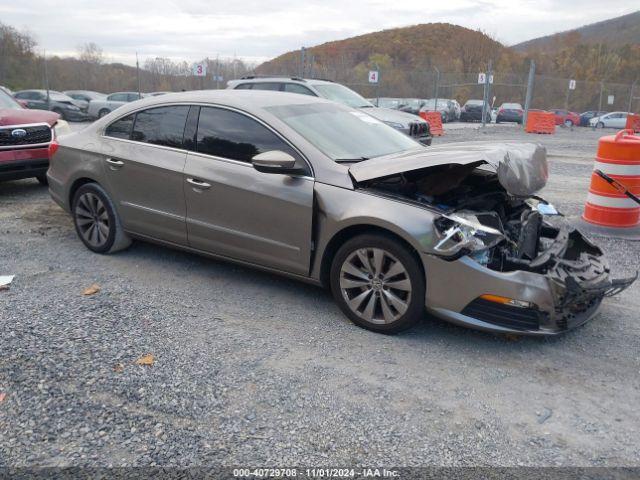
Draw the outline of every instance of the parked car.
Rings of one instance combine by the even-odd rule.
[[[464,105],[461,110],[460,121],[467,122],[482,121],[483,100],[476,100],[472,99],[467,101]],[[487,106],[487,111],[485,115],[487,123],[491,121],[490,106]]]
[[[578,113],[565,110],[566,109],[551,109],[550,112],[554,114],[555,118],[555,125],[564,125],[570,127],[576,125],[580,125],[580,117]]]
[[[588,111],[581,114],[580,115],[580,126],[589,126],[589,122],[592,118],[604,115],[608,112],[604,111]]]
[[[404,112],[409,113],[419,116],[420,110],[424,105],[427,99],[413,98],[403,99],[403,105],[399,107],[399,110]]]
[[[227,89],[245,90],[249,89],[288,92],[324,98],[356,108],[370,116],[387,124],[426,145],[430,145],[432,140],[429,124],[418,116],[386,108],[377,107],[357,93],[343,85],[329,81],[313,79],[303,79],[295,77],[262,77],[248,76],[238,80],[228,81]]]
[[[503,103],[498,110],[496,119],[496,123],[507,122],[513,122],[517,123],[522,124],[524,111],[520,103]]]
[[[0,89],[0,181],[13,180],[36,177],[40,183],[46,184],[46,171],[49,165],[49,153],[48,149],[51,141],[57,135],[70,132],[69,126],[57,113],[26,109],[4,90]]]
[[[422,107],[420,108],[420,112],[430,112],[437,111],[441,113],[442,121],[444,123],[454,121],[456,120],[456,111],[455,104],[451,100],[447,99],[438,99],[436,108],[436,99],[426,99]]]
[[[390,109],[397,110],[405,104],[404,99],[396,98],[381,97],[379,98],[375,98],[372,103],[377,107],[387,108]]]
[[[75,100],[82,110],[86,112],[88,109],[89,104],[91,100],[104,99],[107,95],[99,92],[84,90],[69,90],[62,93],[70,97]]]
[[[109,95],[105,98],[101,99],[94,99],[90,101],[87,113],[91,118],[100,118],[108,114],[114,110],[126,104],[142,98],[144,96],[136,92],[117,92]]]
[[[593,118],[589,121],[589,125],[593,127],[600,128],[617,128],[622,129],[626,127],[628,112],[612,112]]]
[[[23,90],[15,93],[14,98],[22,102],[29,109],[50,110],[58,114],[62,119],[70,121],[83,121],[88,120],[87,114],[83,112],[80,105],[70,97],[57,91],[49,90],[48,95],[46,90]]]
[[[0,85],[0,90],[1,90],[11,96],[15,95],[14,94],[14,92],[12,90],[5,86]]]
[[[198,91],[148,98],[124,106],[79,132],[60,138],[47,175],[53,199],[72,216],[79,239],[94,253],[111,253],[126,248],[134,237],[253,266],[330,288],[339,307],[358,326],[390,334],[410,327],[422,319],[425,306],[432,313],[457,324],[494,332],[539,335],[559,334],[584,323],[595,315],[604,296],[623,290],[636,279],[612,280],[601,250],[569,225],[554,226],[539,212],[534,194],[545,185],[548,170],[545,148],[537,144],[461,143],[428,148],[356,108],[312,96],[267,91]]]

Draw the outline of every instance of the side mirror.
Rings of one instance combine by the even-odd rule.
[[[268,151],[257,155],[252,158],[252,164],[255,170],[264,173],[272,173],[289,175],[304,174],[304,169],[296,167],[296,159],[288,153],[277,150],[272,151]]]

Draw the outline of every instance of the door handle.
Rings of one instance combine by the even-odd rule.
[[[123,165],[124,167],[124,162],[119,160],[113,160],[113,159],[108,157],[108,158],[105,159],[106,162],[113,170],[121,168]]]
[[[187,182],[195,187],[199,189],[209,189],[211,186],[211,184],[202,181],[197,179],[191,178],[187,178]]]

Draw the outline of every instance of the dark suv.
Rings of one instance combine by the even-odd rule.
[[[26,104],[27,108],[43,110],[50,110],[56,113],[65,120],[74,121],[84,121],[89,119],[88,115],[82,111],[81,106],[72,98],[59,92],[50,90],[47,97],[47,90],[22,90],[14,94],[15,98]]]

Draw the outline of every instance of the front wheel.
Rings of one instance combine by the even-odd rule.
[[[603,122],[599,122],[596,124],[596,128],[600,129],[604,128],[604,124]]]
[[[570,120],[568,119],[564,121],[564,125],[567,127],[573,127],[574,123]]]
[[[74,224],[78,235],[86,247],[96,253],[112,253],[126,248],[130,245],[131,241],[124,231],[112,201],[102,187],[95,183],[89,183],[81,186],[75,194],[72,206]]]
[[[345,243],[338,251],[333,260],[330,275],[330,281],[332,293],[341,310],[357,325],[373,331],[390,334],[397,333],[412,327],[422,318],[425,298],[425,279],[417,257],[405,246],[398,241],[384,235],[374,234],[365,234],[353,238]]]
[[[37,180],[41,185],[46,186],[48,185],[48,181],[45,173],[36,177]]]
[[[66,120],[64,112],[61,110],[56,108],[52,110],[53,112],[58,114],[62,120]]]

